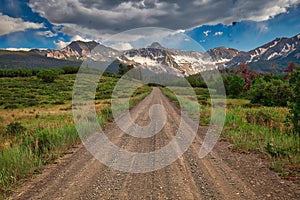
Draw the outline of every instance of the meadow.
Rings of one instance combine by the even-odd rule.
[[[0,74],[0,171],[0,194],[7,193],[24,180],[36,173],[40,173],[43,165],[53,162],[67,151],[71,147],[77,146],[80,142],[73,120],[72,111],[72,93],[77,71],[72,69],[69,74],[65,68],[65,73],[58,74],[54,81],[47,82],[37,76],[38,72],[30,71],[17,71],[17,77],[2,77],[4,70]],[[271,106],[263,106],[241,97],[236,98],[232,97],[226,99],[227,111],[225,125],[221,134],[221,140],[231,143],[231,150],[240,153],[257,153],[266,158],[270,164],[270,168],[286,179],[299,179],[300,173],[300,136],[293,133],[293,124],[287,118],[290,112],[289,107]],[[120,80],[120,75],[105,74],[99,81],[95,96],[95,105],[99,124],[104,126],[111,120],[112,112],[110,107],[112,92],[116,84]],[[209,126],[212,106],[209,93],[204,84],[196,85],[194,89],[200,108],[200,116],[199,125],[204,126]],[[124,100],[119,102],[128,102],[131,108],[151,92],[152,88],[148,86],[142,86],[135,90],[131,97],[126,96],[126,88],[119,91]],[[160,87],[163,93],[175,102],[182,101],[185,108],[189,113],[193,114],[195,107],[195,102],[189,102],[189,98],[178,98],[168,88]],[[122,103],[119,106],[120,111],[125,108]],[[125,84],[134,88],[134,84]],[[179,91],[183,91],[180,87]]]
[[[76,74],[61,74],[52,82],[45,82],[36,76],[20,77],[7,77],[0,78],[0,180],[0,194],[5,194],[11,190],[25,179],[36,173],[40,173],[43,165],[54,162],[58,157],[63,156],[66,151],[71,147],[77,146],[80,142],[78,135],[73,122],[72,109],[72,92]],[[120,75],[107,74],[101,77],[96,92],[95,104],[99,122],[103,126],[109,122],[111,118],[110,100],[114,85],[119,81]],[[135,90],[134,94],[127,99],[132,107],[151,92],[151,88],[146,85]]]
[[[226,99],[227,104],[226,109],[226,116],[225,125],[221,134],[221,140],[232,144],[231,149],[234,152],[247,154],[252,153],[258,153],[269,161],[269,165],[270,169],[276,171],[280,177],[292,180],[297,180],[300,176],[300,136],[293,133],[293,124],[286,119],[289,114],[289,109],[286,107],[268,107],[256,104],[251,104],[250,100],[244,99]],[[200,107],[200,126],[208,126],[210,123],[211,110],[212,108],[208,88],[194,88]],[[164,94],[174,101],[178,101],[176,95],[166,88],[161,88]]]

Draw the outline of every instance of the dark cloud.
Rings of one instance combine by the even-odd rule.
[[[65,26],[62,31],[71,34],[82,34],[86,35],[109,34],[139,27],[152,26],[174,29],[187,29],[205,24],[219,24],[217,23],[229,24],[243,20],[265,21],[271,18],[278,14],[286,12],[288,8],[299,3],[300,0],[294,0],[286,1],[278,0],[268,1],[250,0],[246,1],[236,0],[196,0],[192,1],[172,0],[150,0],[130,1],[108,0],[64,0],[66,1],[54,0],[45,1],[43,0],[30,0],[29,6],[43,17],[47,18],[52,24]]]

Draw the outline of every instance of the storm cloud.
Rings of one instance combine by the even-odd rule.
[[[184,30],[207,24],[213,25],[218,23],[227,24],[244,20],[263,21],[267,20],[281,13],[285,13],[289,8],[299,4],[300,0],[274,0],[268,1],[250,0],[195,0],[191,1],[171,0],[153,0],[131,1],[107,0],[51,0],[47,1],[41,0],[30,0],[29,5],[33,11],[38,13],[43,17],[49,20],[52,24],[63,27],[61,31],[67,34],[76,35],[76,34],[85,35],[96,36],[100,34],[104,36],[130,29],[141,27],[162,27],[175,30],[184,29]]]

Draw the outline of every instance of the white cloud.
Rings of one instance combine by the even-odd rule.
[[[81,35],[76,35],[70,40],[73,41],[82,41],[87,42],[92,41],[94,40],[86,38],[79,36]]]
[[[196,6],[199,6],[206,5],[211,1],[209,0],[196,0],[192,3]]]
[[[223,35],[223,32],[215,32],[214,36],[219,36]]]
[[[133,49],[133,46],[129,43],[117,43],[110,46],[110,47],[115,49],[118,50],[128,50]]]
[[[206,30],[208,31],[204,31],[203,34],[207,37],[211,31],[212,30]]]
[[[48,37],[55,37],[59,34],[55,33],[51,32],[53,31],[47,30],[49,31],[40,31],[36,33],[38,35]]]
[[[27,29],[36,29],[43,28],[44,26],[44,24],[40,23],[26,22],[22,20],[24,19],[18,18],[13,18],[9,16],[5,15],[4,16],[1,12],[0,15],[0,35],[3,35],[11,33],[20,31],[24,31]]]
[[[63,1],[57,0],[48,1],[40,0],[30,0],[29,5],[33,11],[48,19],[51,23],[57,26],[63,26],[62,32],[73,35],[92,36],[99,39],[104,34],[112,34],[139,27],[163,27],[175,30],[183,29],[185,30],[206,24],[211,25],[222,23],[227,25],[244,20],[265,21],[279,14],[287,12],[288,9],[300,3],[300,0],[272,0],[268,1],[254,0],[250,1],[232,0],[195,0],[190,3],[180,0],[139,0],[135,1],[111,0],[103,0],[99,1],[93,0],[67,0]]]
[[[86,42],[93,41],[93,40],[81,37],[80,35],[76,35],[72,37],[70,41],[66,42],[67,41],[58,40],[60,41],[54,41],[54,43],[58,49],[62,49],[66,47],[68,45],[73,41],[81,41]]]
[[[28,48],[5,48],[5,50],[12,51],[29,51],[32,49]]]
[[[57,49],[63,49],[64,48],[72,42],[66,42],[61,40],[59,41],[54,41],[54,45],[55,44]]]
[[[159,41],[163,38],[174,35],[182,34],[183,32],[182,30],[174,31],[167,29],[163,28],[159,28],[145,27],[146,28],[141,28],[133,29],[128,31],[113,35],[113,36],[105,38],[105,39],[118,43],[118,42],[122,43],[129,42],[135,42],[141,40],[148,40],[148,42],[152,42]],[[147,35],[147,38],[144,37]]]

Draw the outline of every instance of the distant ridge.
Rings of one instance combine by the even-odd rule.
[[[61,50],[56,50],[46,49],[48,50],[33,49],[28,52],[20,51],[14,51],[0,50],[0,69],[33,68],[51,68],[74,65],[81,65],[82,61],[86,59],[91,54],[92,50],[99,45],[102,53],[113,56],[118,55],[112,65],[116,73],[119,63],[138,65],[154,70],[162,65],[166,66],[180,74],[185,76],[197,73],[201,71],[210,69],[214,67],[227,67],[236,66],[240,64],[245,63],[257,71],[269,71],[272,66],[276,66],[277,71],[281,71],[292,61],[300,66],[300,34],[290,38],[278,38],[266,44],[247,52],[237,50],[237,49],[222,47],[211,49],[206,52],[201,52],[185,51],[165,48],[157,42],[154,42],[145,48],[133,49],[125,51],[121,51],[102,45],[95,41],[86,42],[80,41],[74,41]]]

